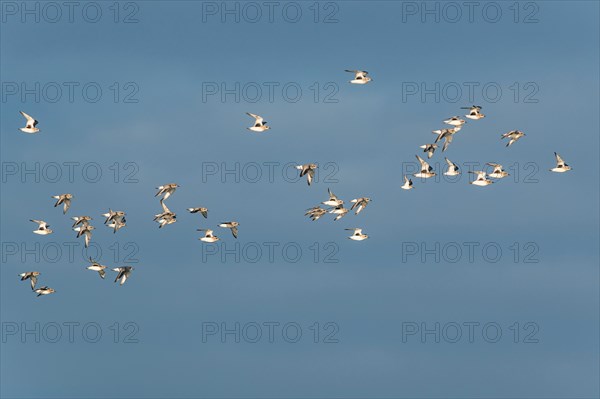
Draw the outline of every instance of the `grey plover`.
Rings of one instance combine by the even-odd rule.
[[[235,239],[236,238],[237,240],[238,234],[238,229],[239,223],[235,221],[231,221],[229,222],[223,222],[219,224],[219,227],[232,229],[231,230],[231,232]]]
[[[26,125],[24,128],[20,128],[19,130],[24,133],[33,134],[37,133],[41,130],[40,129],[36,127],[38,123],[38,121],[34,119],[34,118],[22,111],[19,111],[23,117],[25,117],[26,121]]]
[[[297,164],[296,169],[300,170],[300,177],[307,176],[307,184],[310,186],[314,177],[315,171],[318,167],[317,164],[313,163],[309,163],[309,164],[298,165]]]
[[[197,231],[204,231],[205,233],[204,237],[198,239],[204,242],[213,243],[219,240],[219,238],[212,233],[214,233],[213,230],[209,229],[197,229]]]
[[[354,79],[350,81],[350,83],[355,84],[366,84],[372,81],[372,78],[368,76],[368,72],[367,71],[359,70],[350,70],[348,69],[344,71],[351,73],[354,73],[355,75]]]
[[[476,174],[477,176],[476,180],[475,180],[469,183],[478,186],[486,186],[493,183],[494,182],[486,178],[486,172],[482,171],[469,171],[469,173]]]
[[[404,184],[400,187],[405,190],[409,190],[414,188],[412,180],[405,175],[404,178]]]
[[[48,228],[51,226],[44,221],[31,219],[30,221],[34,223],[38,224],[38,229],[33,231],[33,233],[41,235],[47,235],[52,233],[54,231],[53,230]]]
[[[167,199],[175,192],[178,187],[180,187],[178,184],[174,183],[170,183],[168,184],[162,185],[156,188],[158,191],[155,195],[155,197],[160,196],[162,196],[163,201]]]
[[[445,160],[448,166],[447,169],[447,171],[443,173],[444,175],[449,176],[455,176],[460,174],[459,168],[457,164],[456,164],[451,161],[446,157]]]
[[[556,164],[557,164],[555,168],[550,169],[550,171],[559,173],[563,173],[572,170],[571,166],[567,165],[558,153],[555,152]]]
[[[351,210],[354,210],[356,207],[355,215],[357,215],[370,203],[371,199],[367,197],[359,197],[361,198],[354,199],[350,201],[352,203]]]
[[[63,206],[63,214],[66,214],[71,205],[71,201],[73,197],[73,195],[69,193],[65,193],[67,194],[62,194],[53,196],[51,197],[57,200],[54,206],[55,207],[56,207],[62,204]]]
[[[502,135],[501,134],[501,139],[508,138],[510,138],[509,142],[507,143],[506,147],[508,147],[515,143],[517,141],[522,137],[526,136],[524,133],[518,130],[514,130],[509,132]]]
[[[369,236],[365,234],[362,234],[362,229],[360,228],[348,228],[344,230],[353,231],[353,234],[347,238],[357,241],[361,241],[367,239]]]
[[[116,278],[115,278],[114,282],[117,282],[120,278],[120,285],[123,285],[127,279],[128,279],[132,272],[135,268],[131,266],[124,266],[120,267],[114,268],[112,270],[118,273]]]
[[[263,132],[270,129],[270,126],[267,126],[267,121],[264,120],[261,116],[247,112],[246,113],[247,115],[255,119],[254,125],[250,127],[246,128],[249,130],[255,132]]]
[[[34,290],[37,283],[37,278],[41,273],[36,271],[33,271],[29,272],[25,272],[18,275],[21,277],[21,281],[26,281],[24,280],[30,279],[30,281],[31,289]]]
[[[420,171],[420,172],[414,174],[415,177],[425,178],[429,178],[435,176],[436,174],[433,170],[433,168],[425,161],[417,155],[416,157],[419,161],[421,166]]]

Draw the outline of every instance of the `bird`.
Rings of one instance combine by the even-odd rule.
[[[462,119],[458,116],[454,116],[442,121],[446,124],[448,124],[454,126],[458,126],[462,127],[466,122],[466,121]]]
[[[296,164],[296,169],[300,170],[300,177],[307,176],[307,184],[310,186],[314,177],[315,171],[317,169],[318,165],[313,163],[307,163],[309,164],[297,165]]]
[[[84,237],[85,243],[85,248],[88,248],[92,236],[92,232],[95,228],[95,227],[89,224],[85,223],[80,226],[75,228],[78,232],[77,237],[78,238],[83,235],[86,237]]]
[[[48,295],[56,292],[55,290],[46,286],[44,286],[34,290],[34,292],[38,294],[37,297],[44,295]]]
[[[349,209],[345,208],[344,208],[343,204],[329,210],[329,213],[334,214],[336,214],[336,218],[335,216],[334,221],[336,221],[340,219],[346,215],[349,211]]]
[[[526,136],[524,133],[518,130],[514,130],[509,132],[502,135],[501,134],[501,139],[508,138],[511,140],[507,143],[506,147],[508,147],[515,143],[517,141],[522,137]]]
[[[205,231],[205,236],[198,239],[204,242],[213,243],[219,240],[219,238],[213,234],[213,230],[209,229],[197,229],[197,231]]]
[[[481,119],[485,117],[485,115],[480,112],[482,108],[481,106],[473,105],[470,107],[461,107],[461,109],[469,109],[469,114],[465,115],[465,117],[473,120],[477,120]]]
[[[86,269],[91,270],[97,272],[102,279],[104,279],[106,274],[105,270],[107,266],[102,265],[95,261],[90,257],[89,260],[91,264],[91,265],[86,268]]]
[[[84,223],[88,223],[89,225],[89,221],[94,220],[89,216],[77,216],[70,218],[75,221],[74,222],[72,226],[72,228],[74,228],[79,225]]]
[[[199,213],[206,218],[207,218],[208,209],[204,207],[198,207],[196,208],[187,208],[188,212],[193,213]]]
[[[372,78],[368,76],[367,77],[368,73],[367,71],[357,70],[348,70],[347,68],[346,72],[354,73],[355,75],[354,79],[350,81],[350,83],[355,84],[366,84],[372,81]]]
[[[495,183],[494,182],[486,178],[486,172],[482,171],[469,171],[469,173],[472,173],[477,175],[477,179],[469,183],[471,184],[479,186],[486,186],[490,184]]]
[[[155,189],[159,190],[155,195],[155,197],[162,195],[162,199],[160,200],[165,200],[169,198],[176,190],[179,186],[178,184],[174,183],[170,183],[158,187]]]
[[[30,281],[31,289],[34,290],[37,283],[37,278],[41,273],[36,271],[33,271],[29,272],[25,272],[18,275],[21,277],[21,281],[25,280],[30,279]]]
[[[435,144],[426,144],[419,146],[424,150],[423,152],[427,153],[429,160],[433,155],[434,153],[437,148],[437,145]]]
[[[316,206],[312,208],[311,208],[306,211],[305,216],[308,216],[314,221],[318,220],[321,216],[328,212],[327,210],[320,207],[320,206]]]
[[[219,224],[219,227],[232,229],[231,230],[232,234],[237,240],[238,234],[238,229],[239,223],[235,221],[231,221],[229,222],[223,222]]]
[[[458,132],[462,128],[460,127],[454,127],[454,128],[434,130],[432,133],[437,134],[436,141],[435,139],[434,143],[437,143],[439,140],[444,139],[444,144],[442,150],[442,152],[444,152],[452,141],[453,139],[453,135]]]
[[[446,157],[445,159],[448,166],[447,171],[443,173],[444,175],[449,176],[455,176],[460,174],[459,168],[457,164],[456,164],[451,161]]]
[[[63,214],[66,214],[71,205],[71,201],[74,195],[67,193],[66,194],[62,194],[53,196],[51,197],[57,200],[54,206],[55,207],[59,206],[59,205],[63,204]]]
[[[154,216],[154,221],[158,222],[159,224],[159,228],[161,228],[165,226],[166,225],[172,224],[176,222],[176,214],[171,211],[170,210],[164,202],[165,201],[161,200],[160,203],[163,209],[163,212]]]
[[[264,120],[261,116],[247,112],[246,113],[247,115],[255,119],[254,125],[246,129],[256,132],[263,132],[270,129],[270,126],[267,126],[267,121]]]
[[[404,184],[400,187],[405,190],[409,190],[414,188],[412,180],[405,175],[404,178]]]
[[[347,238],[357,241],[361,241],[367,239],[369,236],[365,234],[362,234],[362,229],[360,228],[347,228],[344,230],[353,231],[353,234]]]
[[[112,270],[118,273],[116,278],[115,278],[114,282],[117,282],[121,278],[120,285],[123,285],[130,275],[135,268],[131,266],[123,266],[121,267],[113,268]]]
[[[487,163],[487,165],[492,167],[493,169],[492,173],[489,173],[488,176],[498,179],[503,178],[510,175],[505,171],[504,172],[503,167],[501,164],[493,163]]]
[[[425,161],[420,157],[417,155],[416,157],[419,161],[421,165],[421,168],[419,173],[415,173],[414,176],[416,177],[425,178],[429,178],[435,176],[436,174],[433,170],[433,168]]]
[[[120,219],[124,218],[126,212],[122,211],[113,211],[110,207],[108,213],[101,214],[103,215],[106,219],[104,223],[107,224],[112,221],[116,219]]]
[[[38,229],[33,231],[33,233],[41,235],[47,235],[52,233],[54,231],[53,230],[48,228],[51,226],[44,221],[31,219],[30,221],[34,223],[38,224]]]
[[[354,210],[356,207],[355,215],[357,215],[368,205],[371,200],[370,198],[366,197],[359,197],[361,198],[354,199],[350,201],[352,203],[351,210]]]
[[[114,234],[121,228],[126,226],[126,221],[125,217],[120,217],[122,218],[117,218],[115,219],[111,222],[105,225],[108,227],[113,229],[113,234]]]
[[[556,160],[557,166],[554,168],[550,169],[550,171],[559,173],[563,173],[572,170],[571,166],[567,165],[558,153],[554,152]]]
[[[338,198],[328,187],[329,198],[330,199],[321,203],[324,205],[330,206],[332,207],[336,207],[343,204],[345,202],[342,200],[338,199]]]
[[[40,129],[36,127],[38,123],[39,122],[26,113],[22,111],[18,111],[20,112],[22,116],[26,118],[26,126],[23,128],[18,129],[22,132],[32,134],[39,133]]]

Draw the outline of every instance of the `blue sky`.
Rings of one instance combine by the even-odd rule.
[[[21,20],[22,3],[3,2],[0,44],[2,92],[0,157],[2,161],[0,305],[3,337],[0,354],[1,396],[9,398],[156,397],[384,397],[595,397],[599,395],[598,153],[599,143],[599,8],[596,2],[547,1],[520,3],[516,24],[514,2],[480,3],[469,22],[466,8],[457,23],[448,22],[451,10],[439,3],[440,20],[419,14],[436,2],[321,2],[316,24],[314,2],[278,3],[271,23],[265,16],[257,22],[219,18],[224,3],[138,1],[120,4],[117,24],[112,1],[92,3],[102,11],[98,22],[90,23],[77,7],[70,22],[65,7],[59,20],[40,3],[40,21],[32,14]],[[431,160],[438,173],[445,156],[460,164],[494,162],[513,167],[510,177],[484,188],[467,185],[466,166],[459,183],[414,179],[416,190],[401,191],[403,169],[414,167],[420,144],[431,143],[443,120],[473,103],[483,106],[486,119],[468,122],[445,153],[437,152]],[[94,216],[94,242],[102,251],[101,263],[114,267],[129,264],[137,268],[123,287],[89,272],[68,217],[83,214]],[[303,216],[304,210],[326,200],[328,187],[346,201],[365,195],[374,200],[362,213],[334,222],[329,215],[314,223]],[[217,95],[202,99],[205,84],[233,86],[276,84],[273,102],[264,93],[256,103]],[[335,164],[311,186],[282,178],[282,167],[290,162]],[[161,211],[154,188],[170,181],[182,185],[167,202],[179,221],[159,230],[151,217]],[[263,326],[259,342],[202,334],[211,325]],[[464,91],[457,101],[449,90],[439,98],[406,95],[405,87],[436,87],[475,86],[473,102]],[[214,163],[221,169],[262,167],[259,182],[202,174]],[[58,293],[38,299],[16,275],[29,270],[41,271],[40,284],[54,287]],[[272,343],[266,338],[268,322],[298,324],[303,332],[297,343],[288,343],[278,330]],[[99,216],[109,208],[127,211],[127,227],[113,235]],[[77,329],[72,343],[67,338],[69,322],[99,326],[103,334],[96,343],[87,342]],[[240,221],[239,261],[221,251],[237,251],[231,233],[215,226],[226,219]],[[259,136],[246,130],[251,122],[245,111],[263,115],[273,129]],[[367,86],[350,85],[344,69],[366,69],[375,80]],[[76,196],[66,217],[54,207],[50,196],[70,191]],[[39,119],[40,134],[31,137],[16,130],[24,123],[20,109]],[[411,323],[431,329],[440,322],[440,342],[431,335],[402,336]],[[221,237],[221,246],[203,247],[196,229],[210,227]],[[56,231],[47,237],[34,235],[30,218],[46,220]],[[575,170],[566,174],[550,174],[556,150]],[[517,128],[528,135],[507,149],[499,135]],[[497,343],[487,342],[480,329],[491,322],[503,331]],[[362,227],[371,238],[360,243],[346,239],[349,227]],[[302,88],[302,97],[295,103],[280,91],[286,84]],[[280,12],[285,7],[303,10],[298,23],[290,23]],[[441,329],[461,325],[462,338],[453,344]],[[209,218],[187,214],[185,207],[207,205]],[[22,84],[32,89],[38,81],[40,100],[21,96]],[[32,328],[40,322],[40,343],[31,334],[21,338],[22,326]],[[335,342],[324,343],[326,322],[336,326]],[[502,94],[497,101],[481,87],[500,87]],[[38,163],[41,177],[19,175]],[[469,322],[479,323],[472,343],[467,339]],[[55,322],[62,328],[59,342],[51,343]],[[439,261],[421,252],[438,246]],[[268,182],[266,162],[275,165],[273,182]],[[95,86],[103,90],[98,102],[89,101]],[[61,177],[52,182],[51,171],[61,164]],[[493,9],[503,12],[495,24],[489,21]],[[66,82],[74,82],[73,101],[69,101]],[[63,89],[60,101],[52,102],[57,85]],[[337,102],[323,102],[323,94],[332,92]],[[251,261],[257,245],[264,250],[255,263]],[[71,260],[65,245],[78,245]],[[267,256],[267,245],[275,246],[273,261]],[[289,260],[296,248],[302,251],[295,263]],[[468,258],[467,245],[475,246],[473,261]],[[130,331],[138,343],[122,342]],[[314,323],[319,323],[318,343],[314,342]],[[322,23],[330,12],[337,22]],[[76,173],[69,180],[67,162]],[[122,23],[129,14],[137,23]],[[453,263],[456,245],[462,252]],[[114,325],[121,331],[115,344]],[[123,328],[130,321],[138,330]],[[319,86],[319,102],[312,96]]]

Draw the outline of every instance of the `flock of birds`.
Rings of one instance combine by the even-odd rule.
[[[335,215],[334,221],[341,219],[352,210],[357,215],[363,211],[372,200],[366,196],[352,199],[350,209],[344,207],[344,201],[328,189],[329,198],[318,205],[306,210],[305,216],[315,221],[327,213]],[[427,143],[419,146],[430,160],[438,147],[438,143],[443,140],[442,152],[446,151],[456,133],[460,131],[466,122],[457,115],[442,121],[450,127],[432,131],[437,137],[433,143]],[[157,187],[156,197],[160,197],[162,212],[153,216],[160,228],[177,222],[177,215],[168,208],[165,202],[180,186],[174,182]],[[509,175],[500,164],[491,162],[486,164],[494,169],[490,174],[485,171],[468,171],[476,175],[476,179],[469,183],[478,186],[486,186],[494,183],[494,179],[501,179]],[[89,245],[95,228],[91,223],[92,216],[74,216],[72,229],[77,232],[77,239],[83,235],[86,249]],[[110,210],[102,215],[105,219],[104,224],[115,232],[126,226],[126,212]],[[38,278],[41,273],[37,271],[30,271],[19,274],[21,281],[30,280],[31,289],[39,296],[55,293],[54,289],[47,286],[36,288]],[[318,165],[313,162],[296,166],[302,178],[306,175],[307,185],[311,185]],[[420,156],[415,155],[420,164],[420,170],[412,176],[426,179],[437,175],[432,167]],[[271,129],[260,115],[246,113],[254,119],[253,126],[246,128],[252,132],[261,133]],[[349,83],[362,85],[373,82],[367,71],[357,70],[345,70],[355,75]],[[74,196],[69,193],[52,196],[56,200],[54,207],[63,206],[63,214],[67,214]],[[25,133],[34,134],[39,132],[38,121],[24,112],[20,111],[26,122],[26,127],[18,129]],[[134,269],[131,265],[112,268],[117,274],[114,282],[120,281],[120,285],[124,284]],[[527,135],[517,129],[501,135],[501,139],[509,139],[505,147],[509,147]],[[485,117],[481,112],[482,106],[473,105],[469,107],[461,107],[469,112],[464,116],[471,120],[479,120]],[[46,236],[54,232],[45,221],[30,219],[39,226],[33,233]],[[556,166],[549,171],[561,173],[571,170],[559,154],[555,152]],[[90,264],[87,269],[98,273],[101,278],[105,278],[107,266],[102,265],[90,258]],[[205,234],[198,240],[208,243],[213,243],[219,240],[212,229],[197,229]],[[217,225],[230,230],[234,238],[238,238],[239,221],[227,221]],[[455,176],[461,173],[458,165],[446,157],[447,169],[443,174],[449,176]],[[368,235],[363,233],[361,228],[348,228],[352,233],[348,238],[355,241],[367,240]],[[200,213],[206,220],[208,217],[208,209],[204,207],[186,208],[189,213]],[[404,174],[404,184],[400,187],[406,191],[414,188],[412,180]]]

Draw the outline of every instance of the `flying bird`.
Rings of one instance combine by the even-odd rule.
[[[213,230],[209,229],[197,229],[197,231],[205,231],[205,236],[198,239],[204,242],[213,243],[219,240],[219,238],[213,234]]]
[[[193,213],[199,213],[206,218],[207,218],[208,209],[204,207],[198,207],[196,208],[187,208],[188,212]]]
[[[332,207],[336,207],[343,204],[345,202],[342,200],[338,199],[338,198],[328,187],[329,198],[330,199],[321,203],[324,205],[330,206]]]
[[[267,121],[264,120],[261,116],[247,112],[246,113],[247,115],[255,119],[254,125],[246,129],[256,132],[263,132],[270,129],[270,126],[267,126]]]
[[[473,105],[470,107],[461,107],[461,109],[469,109],[469,114],[465,115],[465,117],[473,120],[477,120],[481,119],[485,117],[485,115],[480,112],[482,108],[481,106]]]
[[[135,268],[131,266],[125,266],[121,267],[113,268],[112,270],[118,273],[116,278],[115,278],[114,282],[117,282],[121,278],[120,285],[123,285],[127,279],[128,279],[132,272]]]
[[[106,224],[117,219],[123,218],[125,216],[125,212],[123,211],[114,211],[111,209],[109,209],[108,213],[101,214],[106,218],[106,219],[104,223]]]
[[[436,174],[433,170],[433,168],[425,161],[420,157],[417,154],[416,158],[420,161],[421,167],[420,172],[414,174],[415,177],[425,178],[429,178],[435,176]]]
[[[567,165],[558,153],[554,152],[555,156],[557,165],[555,168],[550,169],[550,171],[559,173],[563,173],[572,170],[571,166]]]
[[[161,200],[160,203],[163,209],[163,212],[154,216],[154,221],[155,221],[160,224],[159,225],[159,229],[167,225],[175,223],[177,221],[176,216],[176,214],[171,211],[170,210],[164,202],[164,200]]]
[[[353,234],[347,238],[357,241],[361,241],[367,239],[369,236],[365,234],[362,234],[362,229],[360,228],[347,228],[344,230],[353,231]]]
[[[307,176],[307,184],[310,186],[314,177],[315,171],[317,169],[318,165],[313,163],[309,163],[309,164],[298,165],[297,164],[296,169],[300,170],[300,177]]]
[[[345,70],[345,71],[350,73],[354,73],[355,75],[354,79],[350,81],[350,83],[357,84],[366,84],[372,81],[372,78],[368,76],[367,77],[368,73],[367,71],[357,70]]]
[[[357,215],[368,205],[371,200],[370,198],[366,197],[359,197],[361,198],[354,199],[350,201],[352,203],[351,210],[354,210],[356,207],[355,215]]]
[[[308,216],[314,221],[318,220],[321,216],[328,212],[327,210],[320,207],[320,206],[316,206],[312,208],[311,208],[306,211],[305,216]]]
[[[105,225],[113,230],[113,234],[115,234],[121,228],[126,226],[126,221],[125,217],[120,217],[122,218],[117,218],[109,223]]]
[[[437,148],[437,145],[435,144],[426,144],[419,146],[424,150],[423,152],[427,153],[429,160],[433,155],[434,153]]]
[[[89,260],[91,264],[91,265],[86,268],[86,269],[97,272],[102,279],[104,279],[106,274],[105,270],[107,266],[102,265],[95,261],[90,257]]]
[[[78,238],[84,235],[85,244],[85,248],[88,248],[91,240],[92,234],[92,230],[96,229],[95,228],[95,227],[87,223],[83,223],[82,225],[74,228],[74,230],[78,232],[77,237]]]
[[[444,144],[442,150],[442,152],[444,152],[452,141],[453,139],[453,135],[458,132],[462,128],[460,127],[454,127],[456,128],[442,129],[432,131],[432,133],[437,134],[436,140],[433,142],[436,143],[442,139],[444,139]]]
[[[34,290],[34,292],[38,294],[37,297],[44,295],[48,295],[56,292],[55,290],[46,286],[44,286]]]
[[[34,223],[38,224],[38,229],[33,231],[33,233],[41,235],[47,235],[52,233],[54,231],[53,230],[48,228],[51,226],[44,221],[40,220],[35,220],[31,219],[30,221]]]
[[[405,175],[404,178],[404,184],[400,187],[405,190],[409,190],[414,188],[412,180]]]
[[[38,123],[38,121],[34,119],[34,118],[22,111],[19,111],[23,117],[25,117],[26,121],[26,125],[24,128],[20,128],[19,130],[25,133],[33,134],[37,133],[41,130],[40,129],[36,127]]]
[[[501,139],[508,138],[511,140],[507,143],[506,147],[508,147],[515,143],[517,141],[522,137],[526,136],[524,133],[518,130],[514,130],[509,132],[502,135],[501,134]]]
[[[63,206],[63,214],[66,214],[71,205],[71,201],[74,195],[67,193],[66,194],[62,194],[53,196],[51,197],[57,200],[54,206],[55,207],[56,207],[62,204]]]
[[[113,229],[113,233],[115,233],[121,228],[126,226],[125,211],[114,211],[111,209],[109,209],[108,213],[101,214],[106,218],[104,224],[108,227]]]
[[[232,221],[228,222],[221,222],[223,223],[219,224],[219,227],[232,229],[231,230],[232,234],[237,240],[238,234],[238,229],[239,223],[235,221]]]
[[[492,167],[493,169],[492,173],[490,173],[487,175],[493,178],[500,179],[510,175],[502,168],[504,167],[500,164],[494,163],[487,163],[487,165]]]
[[[159,191],[155,194],[155,197],[161,195],[163,201],[167,199],[175,192],[178,187],[180,187],[178,184],[174,183],[170,183],[155,188]]]
[[[346,207],[345,209],[342,203],[341,205],[338,206],[329,210],[329,213],[334,214],[336,214],[336,218],[335,216],[334,221],[336,221],[340,219],[346,215],[349,211]],[[312,219],[315,220],[317,219]]]
[[[449,176],[455,176],[460,174],[459,168],[457,164],[456,164],[451,161],[446,157],[445,159],[448,166],[447,171],[443,173],[444,175]]]
[[[72,226],[72,228],[74,228],[81,224],[87,223],[88,224],[93,219],[89,216],[77,216],[70,218],[75,221],[74,222]]]
[[[494,182],[486,178],[486,172],[482,171],[469,171],[469,173],[476,174],[477,176],[476,180],[475,180],[469,183],[478,186],[486,186],[490,184],[495,183]]]
[[[30,272],[25,272],[18,275],[22,278],[19,280],[23,281],[29,279],[30,279],[30,281],[31,289],[34,290],[37,283],[37,278],[41,273],[36,271],[32,271]]]
[[[454,116],[442,121],[446,124],[447,124],[454,126],[461,127],[467,122],[458,116]]]

